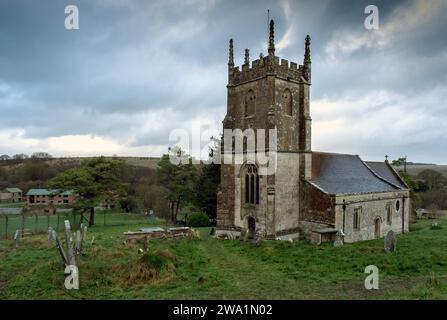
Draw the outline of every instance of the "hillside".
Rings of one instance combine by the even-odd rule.
[[[417,176],[420,172],[424,170],[429,169],[440,172],[441,173],[445,176],[447,177],[447,165],[426,164],[415,164],[413,165],[407,165],[407,171],[410,175],[415,176]],[[399,171],[404,170],[404,166],[400,166],[395,168]]]

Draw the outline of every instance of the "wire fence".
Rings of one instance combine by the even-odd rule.
[[[73,230],[79,229],[81,223],[88,225],[88,214],[84,214],[83,218],[79,212],[65,212],[52,215],[44,215],[4,214],[0,214],[0,239],[9,239],[14,237],[16,230],[22,229],[20,230],[28,231],[34,234],[42,233],[46,233],[50,227],[57,231],[65,230],[64,223],[65,219],[69,221]],[[119,226],[136,224],[140,224],[148,221],[149,220],[147,216],[136,214],[128,214],[105,211],[97,211],[95,214],[95,226]]]

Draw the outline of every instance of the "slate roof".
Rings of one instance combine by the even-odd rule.
[[[366,164],[375,172],[381,177],[394,184],[395,185],[399,186],[400,188],[407,189],[407,187],[400,177],[398,175],[390,165],[384,162],[376,162],[366,161]]]
[[[63,195],[69,195],[73,194],[73,191],[65,191],[61,193],[57,190],[51,189],[30,189],[27,193],[26,195],[29,196],[37,196],[35,195],[44,196],[48,196],[53,195],[53,196],[58,194]]]
[[[21,193],[22,191],[21,189],[13,187],[14,188],[6,188],[7,191],[11,193]]]
[[[341,195],[356,194],[389,192],[407,188],[402,188],[387,181],[381,177],[362,161],[359,156],[355,155],[315,152],[312,152],[312,176],[309,182],[313,186],[330,195]]]

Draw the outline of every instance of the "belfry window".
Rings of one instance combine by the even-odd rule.
[[[282,96],[283,103],[284,113],[290,116],[294,115],[293,114],[293,101],[291,92],[289,89],[285,89]]]
[[[245,203],[248,204],[259,204],[259,176],[257,172],[257,168],[253,165],[249,165],[246,170],[244,187],[245,195]]]
[[[253,91],[254,90],[249,90],[245,98],[244,103],[244,116],[246,117],[252,115],[254,115],[255,111],[255,107],[256,97]]]

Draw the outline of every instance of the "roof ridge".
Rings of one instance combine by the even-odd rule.
[[[323,154],[340,155],[344,155],[348,156],[359,157],[359,156],[355,154],[341,153],[333,152],[317,151],[312,151],[312,153]]]
[[[404,180],[397,172],[392,166],[392,165],[388,164],[390,163],[386,161],[385,164],[386,164],[388,168],[390,168],[395,177],[401,182],[402,182],[404,186],[406,186],[409,190],[410,188],[406,182]]]
[[[389,181],[385,178],[380,175],[375,171],[364,161],[359,157],[359,159],[374,175],[378,178],[392,186],[400,190],[402,190],[403,189],[399,186]]]

